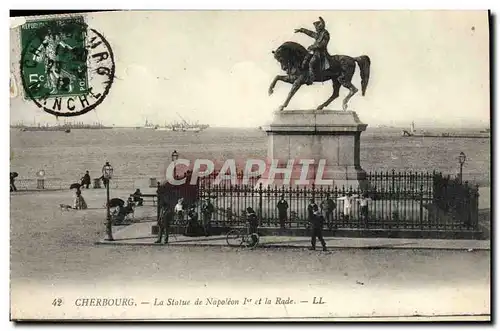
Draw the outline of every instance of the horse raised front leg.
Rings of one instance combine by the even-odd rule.
[[[274,89],[278,81],[281,81],[289,83],[293,83],[293,80],[288,77],[289,76],[277,75],[273,80],[269,87],[268,92],[269,95],[272,95],[274,91]]]
[[[280,112],[281,111],[288,106],[289,103],[292,98],[299,89],[305,82],[305,81],[304,77],[300,76],[293,84],[291,90],[288,95],[288,96],[283,105],[279,107]]]

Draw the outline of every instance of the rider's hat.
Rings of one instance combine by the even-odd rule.
[[[318,25],[322,27],[323,28],[325,28],[325,22],[322,17],[319,17],[319,21],[314,22],[315,27],[317,25]]]

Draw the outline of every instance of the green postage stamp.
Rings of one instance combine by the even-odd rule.
[[[113,55],[110,45],[100,33],[93,29],[88,28],[82,16],[64,18],[27,21],[21,28],[21,41],[22,51],[20,67],[25,100],[30,99],[39,107],[56,116],[74,116],[83,114],[93,109],[102,102],[108,93],[113,81],[115,69]]]

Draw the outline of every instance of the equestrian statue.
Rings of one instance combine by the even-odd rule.
[[[329,55],[327,48],[330,37],[328,32],[325,27],[325,21],[319,16],[319,21],[313,22],[316,32],[303,28],[295,29],[295,33],[303,33],[315,39],[314,43],[306,49],[301,45],[295,42],[289,41],[285,42],[273,52],[275,58],[280,64],[282,69],[288,75],[277,75],[272,82],[268,91],[270,96],[273,92],[276,84],[279,80],[293,85],[284,104],[279,107],[280,112],[286,108],[292,98],[302,85],[310,85],[316,82],[323,82],[331,80],[333,85],[333,93],[327,100],[316,108],[318,110],[325,108],[339,96],[340,87],[343,86],[350,91],[343,101],[343,110],[346,111],[348,107],[348,101],[358,90],[351,81],[356,69],[356,62],[359,66],[361,79],[361,92],[364,97],[370,76],[370,58],[366,55],[362,55],[354,58],[346,55]]]

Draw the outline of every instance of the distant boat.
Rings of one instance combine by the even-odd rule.
[[[66,131],[66,128],[62,127],[54,126],[40,126],[38,127],[34,126],[32,127],[26,127],[20,128],[20,131],[23,132],[31,132],[40,131],[44,132],[44,131],[48,132],[59,131]]]
[[[71,132],[71,128],[70,130],[69,128],[65,130],[65,133],[70,133]]]
[[[420,134],[416,132],[414,122],[412,122],[409,130],[402,130],[401,135],[404,137],[423,137],[446,138],[490,138],[491,134],[489,129],[477,133],[448,133],[450,132],[434,133],[428,132],[421,130]]]
[[[164,131],[187,132],[193,132],[197,133],[208,128],[210,126],[207,124],[199,124],[198,122],[192,123],[186,121],[178,112],[177,115],[181,118],[182,122],[165,123],[163,126],[157,125],[147,121],[147,118],[143,128],[148,129],[153,129],[159,131]]]
[[[156,129],[157,125],[152,124],[154,123],[149,123],[147,119],[146,120],[144,126],[141,128],[150,129]]]
[[[51,125],[38,123],[34,122],[33,125],[25,125],[21,122],[10,126],[13,128],[19,128],[22,132],[29,131],[64,131],[74,129],[111,129],[112,127],[105,126],[98,122],[90,124],[85,124],[82,122],[73,123],[71,122],[66,122],[63,124]]]
[[[163,127],[157,126],[159,127],[155,127],[155,130],[160,131],[174,131],[173,128],[169,127]]]

